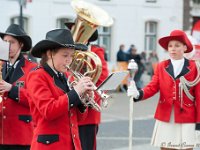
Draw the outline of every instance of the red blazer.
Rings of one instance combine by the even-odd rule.
[[[193,87],[190,87],[189,90],[190,94],[194,96],[195,100],[193,101],[188,98],[184,92],[183,93],[183,104],[181,107],[181,101],[179,97],[179,90],[180,76],[184,76],[188,81],[194,81],[194,80],[197,76],[197,69],[194,61],[192,60],[185,59],[185,62],[182,70],[180,74],[175,78],[173,74],[173,70],[172,65],[170,60],[162,61],[164,62],[159,63],[155,71],[155,75],[153,77],[151,82],[145,87],[140,92],[140,98],[142,99],[146,99],[152,96],[158,92],[159,90],[160,92],[160,96],[157,107],[155,115],[155,118],[162,121],[169,122],[171,113],[173,108],[174,108],[175,121],[177,123],[191,123],[200,122],[200,83]]]
[[[96,86],[100,85],[108,76],[109,75],[109,71],[108,68],[107,63],[104,57],[104,49],[98,46],[92,45],[91,47],[91,51],[95,53],[97,55],[98,55],[101,60],[102,64],[102,72],[99,79],[96,84]],[[101,116],[100,112],[97,111],[91,108],[88,108],[88,114],[87,118],[81,121],[79,121],[79,125],[98,124],[99,124],[101,120]],[[95,92],[95,97],[97,102],[98,101],[99,106],[101,102],[101,101],[99,96]]]
[[[3,100],[0,105],[0,144],[3,145],[29,145],[31,144],[32,134],[32,127],[31,123],[32,119],[30,114],[27,96],[26,84],[27,84],[25,80],[27,78],[27,74],[34,68],[38,65],[34,63],[27,60],[23,57],[22,57],[16,67],[10,82],[13,86],[10,92],[5,92],[3,95]],[[2,76],[5,81],[6,78],[6,63],[4,63],[2,72]]]
[[[29,102],[34,124],[34,133],[32,142],[31,146],[31,150],[53,150],[57,149],[62,150],[81,150],[81,146],[79,138],[78,125],[77,121],[83,117],[85,113],[81,114],[78,109],[78,108],[71,105],[69,100],[76,100],[80,98],[74,90],[69,91],[69,87],[64,84],[58,79],[53,70],[51,70],[49,66],[46,65],[46,67],[38,69],[30,73],[27,79],[28,84],[27,87],[29,91],[29,95],[30,97]]]

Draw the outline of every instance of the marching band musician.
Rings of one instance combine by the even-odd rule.
[[[158,64],[154,74],[150,83],[142,89],[138,91],[134,85],[134,83],[128,87],[127,95],[132,96],[135,102],[147,99],[155,94],[160,90],[160,96],[155,115],[156,122],[155,125],[151,143],[153,145],[161,148],[161,150],[166,150],[183,149],[192,150],[196,143],[194,142],[197,140],[195,128],[199,131],[200,115],[200,94],[199,71],[199,65],[195,63],[195,61],[184,58],[184,53],[188,53],[192,51],[193,47],[191,43],[185,33],[181,30],[173,30],[170,35],[159,39],[159,43],[164,49],[168,51],[170,58],[171,59],[163,61]]]
[[[1,104],[0,109],[0,150],[29,150],[31,142],[32,136],[32,127],[31,123],[32,119],[30,113],[27,96],[26,83],[27,74],[34,68],[36,68],[37,64],[30,61],[24,58],[21,52],[25,52],[30,50],[32,45],[32,41],[31,39],[20,26],[15,24],[11,24],[7,29],[5,33],[0,32],[0,37],[5,41],[9,42],[10,44],[9,58],[9,62],[3,64],[2,75],[3,80],[0,83],[0,91],[3,95]]]
[[[88,116],[83,120],[78,122],[79,126],[79,131],[82,148],[84,150],[96,150],[97,147],[96,142],[96,137],[98,132],[98,128],[101,121],[101,112],[99,112],[89,107],[88,110]],[[89,49],[97,55],[100,59],[102,63],[102,71],[100,76],[96,84],[97,87],[108,77],[109,73],[107,63],[104,57],[105,56],[104,53],[105,53],[103,48],[102,48],[97,45],[93,45],[89,43],[95,41],[98,39],[98,31],[96,30],[93,34],[88,41],[88,46],[90,46],[90,48]],[[95,94],[95,100],[99,105],[100,107],[101,103],[101,99],[99,95],[97,94]]]
[[[34,131],[33,138],[31,146],[31,150],[53,150],[57,149],[62,150],[82,150],[79,137],[78,128],[78,120],[83,119],[87,115],[87,111],[86,107],[82,105],[81,97],[85,92],[89,93],[94,90],[94,85],[90,77],[82,77],[73,87],[73,88],[69,86],[69,81],[67,80],[68,74],[66,66],[69,66],[72,61],[73,56],[77,45],[74,42],[70,30],[66,29],[56,29],[49,31],[46,35],[46,39],[39,42],[34,46],[31,52],[34,57],[41,58],[41,67],[34,71],[30,73],[27,79],[28,83],[27,87],[29,91],[30,100],[29,102],[34,124]]]
[[[82,148],[84,150],[96,150],[97,145],[96,144],[96,138],[98,130],[98,127],[101,121],[101,112],[99,112],[89,107],[88,110],[88,114],[86,118],[85,119],[78,122],[79,126],[79,132]],[[105,56],[104,53],[105,53],[103,48],[102,48],[97,45],[93,45],[89,43],[96,41],[98,38],[98,30],[95,30],[95,31],[89,39],[87,44],[89,48],[87,49],[90,51],[95,53],[100,59],[102,63],[102,72],[96,84],[97,87],[108,77],[109,73],[107,63],[104,57]],[[66,22],[65,25],[70,29],[76,24],[73,22]],[[95,102],[96,100],[98,104],[101,105],[101,101],[99,96],[95,93]]]

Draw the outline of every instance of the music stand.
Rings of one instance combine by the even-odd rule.
[[[119,85],[128,74],[130,72],[126,71],[119,71],[117,72],[113,72],[100,84],[97,88],[97,90],[107,91],[116,90]]]

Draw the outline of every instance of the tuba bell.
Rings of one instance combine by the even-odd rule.
[[[102,9],[90,3],[83,1],[79,0],[75,0],[71,2],[71,4],[77,15],[77,17],[74,24],[71,28],[71,32],[73,36],[74,41],[78,43],[85,44],[87,44],[89,39],[96,30],[97,30],[98,26],[103,26],[108,27],[112,25],[113,23],[113,19]],[[71,70],[72,74],[77,74],[73,76],[81,76],[88,76],[92,78],[92,83],[96,84],[101,74],[102,70],[102,64],[100,58],[94,53],[90,51],[78,51],[78,49],[75,53],[73,60],[69,67],[69,70]],[[104,99],[110,97],[101,91],[96,91],[100,96],[102,99],[103,107],[107,103]],[[100,112],[100,107],[94,100],[89,104],[95,109]],[[78,72],[79,75],[77,75]],[[87,98],[90,99],[92,98]]]
[[[88,39],[89,39],[98,27],[99,26],[103,26],[108,27],[112,25],[113,23],[113,19],[109,16],[107,12],[104,11],[104,10],[97,6],[87,2],[79,0],[75,0],[70,3],[77,14],[77,17],[75,21],[75,25],[72,27],[71,31],[75,42],[79,42],[83,44],[87,44]]]

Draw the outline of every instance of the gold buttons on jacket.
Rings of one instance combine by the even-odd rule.
[[[46,144],[50,144],[50,141],[46,141]]]

